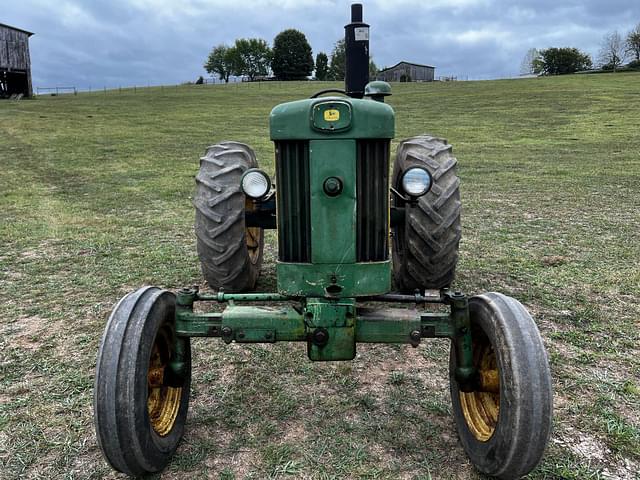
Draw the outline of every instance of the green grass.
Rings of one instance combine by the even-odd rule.
[[[302,97],[328,85],[294,83],[288,84],[155,88],[0,103],[0,478],[91,478],[116,477],[101,458],[93,433],[91,402],[96,350],[109,310],[122,295],[146,283],[171,288],[202,283],[195,251],[190,195],[199,158],[207,145],[229,138],[254,146],[263,167],[273,174],[273,150],[268,138],[267,117],[274,104]],[[640,73],[504,81],[395,85],[390,102],[397,112],[397,138],[428,132],[450,139],[460,163],[464,228],[457,286],[471,293],[494,289],[519,298],[533,312],[551,356],[555,394],[555,429],[544,461],[530,478],[632,478],[640,468],[640,162]],[[478,478],[458,442],[449,410],[446,342],[432,341],[420,347],[362,346],[354,363],[310,364],[302,345],[227,346],[216,340],[195,340],[192,404],[185,438],[163,478],[408,478]],[[274,289],[275,236],[270,234],[260,290]]]

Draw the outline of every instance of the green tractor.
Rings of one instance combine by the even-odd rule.
[[[550,435],[552,419],[552,390],[547,356],[538,329],[529,313],[517,300],[495,292],[470,297],[449,288],[454,280],[461,234],[459,184],[451,146],[444,140],[423,134],[400,142],[390,177],[390,144],[394,134],[395,111],[383,101],[391,92],[388,83],[368,80],[369,26],[362,21],[362,5],[352,5],[352,22],[345,27],[346,55],[346,90],[321,91],[310,98],[277,105],[270,114],[270,135],[275,144],[276,185],[259,167],[253,149],[238,142],[223,142],[208,148],[200,163],[194,199],[197,246],[203,273],[214,294],[187,287],[175,293],[155,287],[144,287],[123,297],[110,314],[98,356],[94,397],[94,415],[98,442],[107,461],[117,470],[134,476],[160,471],[168,464],[183,434],[187,416],[191,377],[190,337],[217,337],[226,343],[305,342],[310,361],[353,360],[357,343],[392,343],[418,346],[427,338],[450,338],[450,392],[459,438],[473,465],[483,472],[506,480],[529,473],[540,461]],[[264,229],[278,229],[277,293],[253,293],[263,262]],[[196,302],[226,303],[223,312],[199,313]],[[399,308],[370,308],[380,302],[406,304]],[[446,310],[424,308],[430,304],[447,305]]]

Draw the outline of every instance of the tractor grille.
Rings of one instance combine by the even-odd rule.
[[[356,257],[358,262],[384,261],[388,259],[389,216],[388,194],[390,142],[386,140],[374,140],[369,139],[357,141],[357,163],[356,167],[357,181],[357,204]]]
[[[284,262],[309,263],[311,259],[310,200],[309,157],[308,141],[278,141],[275,146],[276,152],[278,227],[279,259]]]
[[[309,145],[307,141],[277,141],[276,152],[279,260],[284,262],[307,263],[311,262],[310,188]],[[356,172],[357,192],[356,257],[357,262],[383,261],[388,259],[389,211],[388,198],[389,158],[390,142],[386,140],[362,140],[357,142]]]

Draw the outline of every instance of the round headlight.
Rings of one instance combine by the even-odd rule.
[[[405,171],[402,177],[402,187],[405,193],[406,193],[413,197],[418,197],[427,193],[431,187],[432,181],[431,175],[424,168],[418,167],[414,167]]]
[[[265,196],[270,191],[271,185],[271,181],[266,173],[258,169],[248,169],[243,175],[241,181],[241,187],[243,192],[248,196],[255,199],[259,199]]]

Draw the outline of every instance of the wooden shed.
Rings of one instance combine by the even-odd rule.
[[[29,37],[34,34],[28,31],[0,23],[0,97],[9,97],[16,94],[21,94],[25,96],[32,96],[33,92],[29,48]]]
[[[401,61],[395,65],[384,69],[379,72],[376,79],[389,82],[398,81],[406,82],[417,81],[434,81],[435,77],[435,67],[431,66]]]

